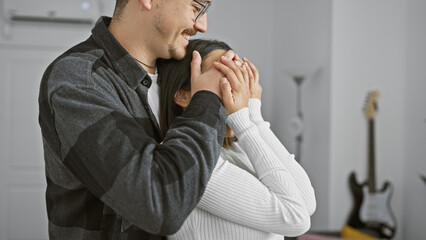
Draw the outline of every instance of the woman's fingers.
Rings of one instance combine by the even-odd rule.
[[[248,70],[250,81],[250,82],[254,82],[255,80],[255,76],[253,71],[251,67],[250,66],[249,64],[248,67],[249,65]]]
[[[228,113],[229,114],[233,113],[233,109],[232,107],[234,104],[232,90],[231,86],[229,82],[226,78],[222,78],[220,81],[220,87],[222,95],[222,101]]]
[[[247,64],[243,62],[241,69],[242,67],[242,71],[244,79],[245,84],[249,84],[249,79],[248,68],[249,68]]]
[[[233,50],[229,50],[222,56],[224,56],[229,59],[239,58]]]
[[[251,96],[255,95],[254,94],[254,90],[256,82],[255,81],[255,77],[252,67],[250,66],[247,58],[243,58],[244,63],[247,67],[248,72],[249,76],[249,84]]]
[[[242,67],[243,71],[243,75],[245,84],[247,84],[248,85],[250,81],[249,70],[249,66],[245,63],[243,63]]]
[[[253,72],[250,66],[248,67],[249,81],[249,85],[251,90],[253,85],[255,83],[254,80],[255,82],[255,77]]]
[[[256,83],[257,82],[259,81],[259,74],[258,70],[253,63],[246,58],[242,59],[247,63],[248,63],[248,64],[254,75]]]
[[[245,70],[231,59],[229,59],[224,56],[223,55],[220,59],[221,62],[234,71],[235,74],[240,82],[245,82],[244,75],[243,71],[247,71]],[[242,62],[241,63],[242,65]]]
[[[236,88],[239,84],[241,84],[235,72],[230,68],[224,64],[220,62],[214,62],[214,65],[216,69],[223,73],[230,83],[232,88]]]
[[[224,74],[227,80],[227,83],[224,82],[220,85],[222,93],[222,98],[224,105],[228,112],[228,113],[232,113],[241,109],[247,107],[250,96],[250,91],[249,84],[250,80],[249,69],[249,65],[240,59],[236,58],[227,58],[223,55],[218,62],[214,62],[215,68]]]
[[[252,98],[256,98],[261,99],[262,92],[262,88],[259,82],[259,73],[257,69],[253,63],[246,58],[243,58],[244,62],[248,65],[249,69],[250,79],[250,94]]]

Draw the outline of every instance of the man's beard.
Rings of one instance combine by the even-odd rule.
[[[184,48],[183,54],[181,53],[179,53],[178,48],[174,46],[171,43],[168,47],[168,51],[171,58],[171,59],[180,60],[184,58],[186,54],[186,45]]]

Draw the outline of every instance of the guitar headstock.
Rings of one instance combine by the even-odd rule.
[[[377,101],[376,101],[379,95],[378,91],[371,91],[367,96],[366,102],[364,108],[364,113],[367,119],[371,119],[374,118],[378,110]]]

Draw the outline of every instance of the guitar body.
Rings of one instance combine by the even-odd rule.
[[[348,220],[348,225],[364,233],[377,238],[386,238],[390,239],[394,236],[396,229],[396,221],[390,207],[390,201],[393,191],[393,189],[389,182],[386,182],[381,190],[376,192],[370,193],[367,182],[359,184],[357,180],[354,172],[352,172],[349,179],[350,188],[354,199],[354,206]]]
[[[350,173],[349,181],[350,189],[352,193],[353,199],[353,203],[354,205],[351,212],[347,223],[354,228],[365,228],[365,224],[361,221],[360,216],[359,214],[363,199],[363,193],[362,186],[366,184],[367,183],[359,184],[357,180],[355,172]]]

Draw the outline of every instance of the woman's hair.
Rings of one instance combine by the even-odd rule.
[[[227,51],[232,49],[225,43],[220,41],[210,40],[196,39],[194,40],[190,40],[186,50],[186,54],[184,58],[180,60],[168,60],[160,59],[157,61],[158,81],[160,92],[160,126],[163,137],[164,136],[172,123],[176,118],[183,113],[183,109],[175,103],[174,98],[175,94],[179,89],[186,90],[191,90],[191,83],[190,79],[191,75],[191,70],[190,66],[192,59],[192,54],[194,50],[198,50],[204,62],[206,56],[211,52],[219,49]]]

